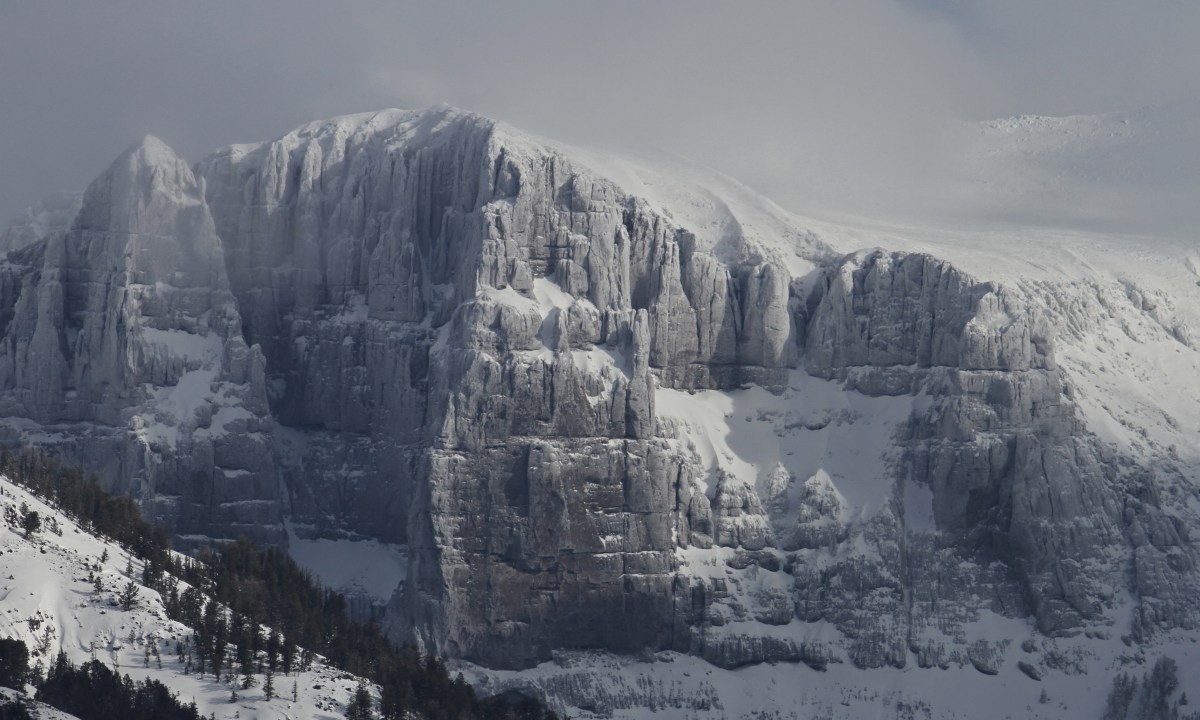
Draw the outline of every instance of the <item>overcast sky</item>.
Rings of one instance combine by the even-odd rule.
[[[272,138],[305,121],[351,112],[449,102],[567,142],[665,149],[732,174],[794,209],[882,191],[934,157],[936,118],[981,119],[1013,115],[1099,113],[1200,96],[1200,4],[1191,0],[1106,1],[1102,0],[880,0],[757,2],[610,1],[606,2],[338,2],[301,0],[176,2],[0,0],[0,220],[51,191],[81,189],[124,148],[148,132],[160,136],[192,161],[221,144]]]

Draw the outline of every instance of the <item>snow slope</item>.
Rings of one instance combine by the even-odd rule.
[[[0,709],[12,702],[23,701],[31,710],[31,714],[38,720],[77,720],[76,716],[61,712],[47,705],[34,701],[30,695],[6,688],[0,688]]]
[[[204,716],[214,713],[216,717],[267,720],[332,720],[342,718],[359,679],[317,661],[310,671],[277,676],[274,683],[279,697],[265,700],[261,677],[251,690],[237,689],[238,701],[232,703],[230,687],[206,675],[184,674],[175,651],[176,642],[187,642],[192,632],[182,624],[167,619],[158,593],[141,586],[138,605],[130,611],[122,610],[115,600],[116,591],[131,579],[125,575],[127,556],[123,550],[80,529],[75,523],[6,478],[0,477],[0,503],[15,507],[25,504],[43,517],[44,528],[29,539],[5,524],[0,526],[0,636],[23,640],[31,651],[30,665],[48,666],[60,650],[77,665],[95,658],[133,679],[155,679],[173,690],[184,703],[194,700]],[[90,570],[98,567],[106,590],[97,594],[87,577]],[[158,646],[162,665],[146,655],[153,646]],[[135,559],[132,563],[134,580],[141,578],[142,565]],[[49,529],[56,522],[62,535]],[[297,691],[297,701],[292,701],[293,684]],[[99,560],[106,550],[107,562]]]

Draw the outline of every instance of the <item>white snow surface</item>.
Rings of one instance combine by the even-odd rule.
[[[1200,648],[1194,637],[1176,638],[1141,656],[1115,638],[1104,641],[1082,638],[1035,641],[1066,659],[1068,671],[1051,670],[1036,682],[1016,668],[1020,641],[1035,634],[1017,621],[998,618],[988,634],[1011,634],[1010,659],[996,676],[985,675],[970,667],[924,670],[915,667],[860,670],[848,664],[832,664],[827,671],[817,671],[803,665],[767,664],[723,671],[696,657],[671,652],[659,653],[645,661],[598,653],[565,652],[531,670],[516,672],[464,667],[469,680],[488,693],[516,685],[540,687],[552,697],[566,689],[592,698],[593,708],[563,708],[574,718],[610,717],[623,720],[751,718],[869,720],[884,718],[919,718],[931,720],[1016,720],[1101,718],[1112,678],[1122,671],[1141,678],[1161,653],[1177,660],[1181,687],[1172,698],[1185,691],[1191,699],[1200,688]]]
[[[959,123],[948,128],[948,141],[958,160],[957,177],[944,198],[944,204],[965,219],[1029,225],[1138,232],[1193,238],[1200,216],[1195,198],[1200,194],[1200,97],[1126,111],[1061,117],[1027,115],[976,123]]]
[[[889,465],[893,434],[908,418],[919,397],[872,397],[844,390],[840,383],[818,379],[798,370],[791,373],[788,387],[778,395],[756,386],[732,392],[708,390],[691,393],[663,388],[656,389],[656,408],[660,421],[674,428],[701,459],[712,484],[718,471],[725,471],[756,490],[765,501],[768,476],[779,466],[799,480],[817,477],[831,484],[843,506],[842,523],[868,520],[890,497],[892,483]],[[794,485],[789,491],[794,494],[800,489]]]

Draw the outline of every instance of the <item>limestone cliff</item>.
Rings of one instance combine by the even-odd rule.
[[[150,137],[124,154],[89,187],[69,230],[10,253],[0,277],[6,312],[0,354],[0,412],[15,418],[4,426],[9,437],[31,440],[98,473],[109,486],[144,497],[148,511],[179,536],[235,537],[241,533],[272,540],[279,539],[281,509],[271,456],[262,353],[244,342],[236,301],[230,292],[221,245],[203,197],[202,184],[187,165],[158,140]]]

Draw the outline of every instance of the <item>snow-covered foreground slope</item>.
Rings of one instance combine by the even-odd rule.
[[[14,706],[22,704],[31,711],[32,716],[37,720],[77,720],[76,716],[61,712],[50,706],[37,702],[30,696],[18,691],[0,687],[0,709],[7,705]]]
[[[140,586],[137,606],[125,612],[116,601],[117,592],[131,579],[141,581],[142,564],[134,559],[132,579],[126,575],[128,556],[121,548],[81,530],[74,522],[5,478],[0,477],[0,503],[16,508],[24,504],[43,518],[43,529],[28,539],[6,524],[0,524],[0,636],[22,640],[31,651],[30,666],[48,667],[61,650],[76,665],[95,659],[132,678],[157,680],[173,690],[184,704],[194,700],[203,716],[289,720],[342,718],[359,679],[316,661],[310,671],[297,671],[288,676],[279,673],[274,682],[277,698],[265,700],[261,674],[252,689],[237,688],[237,702],[231,702],[231,686],[207,676],[185,674],[176,649],[177,643],[189,643],[193,633],[184,625],[167,619],[157,592]],[[98,594],[87,576],[94,572],[101,577],[105,589]],[[157,646],[160,663],[150,653]],[[62,534],[50,530],[56,523]]]

